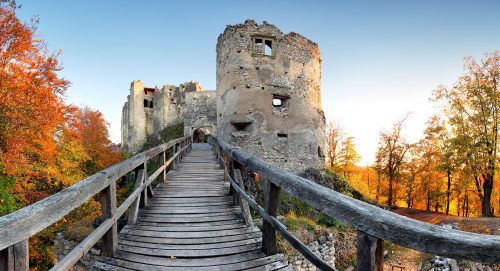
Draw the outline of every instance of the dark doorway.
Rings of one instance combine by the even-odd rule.
[[[208,137],[209,131],[203,128],[198,128],[193,131],[193,143],[207,143],[207,139]]]

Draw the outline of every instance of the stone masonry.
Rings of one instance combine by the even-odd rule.
[[[141,81],[137,80],[131,83],[130,94],[127,98],[122,110],[121,137],[122,135],[122,149],[135,153],[141,150],[146,142],[147,138],[153,135],[159,135],[162,130],[168,126],[184,121],[184,134],[189,135],[194,129],[201,128],[210,132],[214,132],[216,123],[215,98],[215,91],[206,91],[196,82],[189,82],[176,86],[167,84],[160,88],[159,87],[151,88],[145,87]]]
[[[217,55],[217,130],[219,138],[231,144],[238,146],[260,158],[294,173],[300,173],[309,168],[321,169],[324,165],[325,121],[320,96],[321,62],[319,48],[317,44],[296,33],[283,34],[278,28],[266,22],[259,24],[252,20],[248,20],[243,24],[228,26],[218,39],[216,51]]]
[[[184,135],[194,135],[195,130],[215,134],[221,139],[290,172],[301,173],[309,168],[320,169],[324,168],[325,120],[321,104],[320,90],[321,68],[320,50],[317,44],[296,33],[283,34],[278,28],[265,22],[259,25],[251,19],[242,24],[228,26],[218,39],[216,49],[216,92],[205,91],[197,82],[189,82],[178,86],[166,85],[161,88],[147,88],[139,81],[132,82],[129,95],[122,111],[122,141],[123,149],[135,152],[141,150],[148,136],[157,134],[168,125],[184,121]]]

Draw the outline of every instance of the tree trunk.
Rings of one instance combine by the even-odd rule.
[[[493,182],[494,176],[491,174],[484,174],[483,177],[483,189],[482,210],[482,216],[485,217],[493,217],[493,214],[491,206],[491,198],[493,187]]]
[[[391,176],[389,176],[389,183],[388,196],[387,205],[390,207],[392,207],[393,197],[393,181]]]
[[[451,186],[452,176],[450,170],[447,170],[448,183],[447,184],[447,194],[446,211],[447,216],[449,213],[450,202]]]
[[[469,199],[468,194],[466,194],[465,199],[465,217],[469,217]]]
[[[431,199],[430,195],[430,191],[427,191],[427,199],[426,210],[430,211],[430,199]]]
[[[376,196],[376,202],[379,203],[380,187],[381,179],[381,175],[379,171],[377,171],[377,179]]]

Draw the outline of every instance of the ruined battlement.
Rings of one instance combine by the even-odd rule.
[[[260,24],[248,19],[245,23],[227,27],[223,34],[219,36],[216,49],[217,55],[217,136],[221,139],[237,146],[280,167],[295,173],[300,173],[309,168],[322,168],[324,164],[325,120],[321,104],[321,66],[320,51],[317,44],[296,33],[283,34],[278,28],[266,22]]]
[[[161,87],[157,86],[153,88],[147,87],[139,80],[136,80],[131,83],[130,94],[122,109],[122,121],[121,125],[122,139],[122,149],[129,151],[134,153],[142,149],[148,137],[155,136],[159,136],[161,131],[165,128],[172,125],[183,122],[185,126],[184,133],[187,135],[191,134],[193,127],[201,127],[211,132],[215,130],[215,120],[216,116],[215,107],[215,91],[206,91],[198,82],[192,81],[181,84],[177,86],[170,84],[166,84]]]
[[[158,134],[165,127],[180,122],[184,122],[184,135],[193,135],[196,129],[217,135],[220,139],[237,146],[280,167],[295,173],[301,173],[308,168],[324,168],[325,120],[321,104],[321,65],[320,50],[317,44],[301,35],[293,32],[285,34],[275,26],[266,22],[259,24],[252,20],[246,20],[243,24],[229,25],[218,38],[216,49],[216,92],[205,91],[197,82],[191,81],[178,86],[168,85],[162,87],[147,88],[139,81],[132,82],[130,94],[123,108],[122,129],[122,140],[124,148],[133,152],[140,150],[149,136]]]

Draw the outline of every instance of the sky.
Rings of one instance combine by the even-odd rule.
[[[192,80],[198,81],[206,90],[215,90],[215,50],[217,38],[227,25],[241,23],[250,18],[260,23],[266,21],[275,25],[284,33],[297,32],[320,45],[322,60],[322,102],[326,118],[340,123],[348,135],[353,136],[363,165],[374,162],[380,131],[390,129],[393,123],[411,112],[410,118],[406,121],[405,134],[410,142],[420,139],[427,119],[439,109],[428,99],[439,84],[452,85],[463,72],[463,58],[469,55],[481,60],[485,53],[500,49],[500,1],[423,0],[349,1],[226,1],[95,1],[17,0],[22,7],[16,12],[23,21],[36,16],[40,20],[38,33],[47,43],[51,50],[63,50],[60,59],[64,68],[60,74],[73,83],[66,93],[66,102],[81,106],[88,106],[102,112],[110,125],[110,135],[113,142],[119,143],[121,112],[132,81],[138,79],[150,87],[167,83],[178,84]]]

